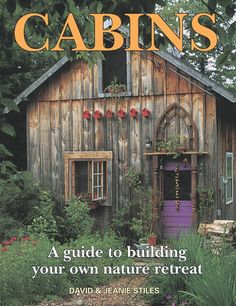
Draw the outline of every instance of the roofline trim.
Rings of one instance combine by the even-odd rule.
[[[212,88],[212,90],[221,96],[224,97],[233,103],[236,103],[236,97],[233,93],[211,80],[205,75],[194,69],[188,66],[179,59],[176,57],[166,52],[162,51],[152,51],[175,66],[191,76],[203,84]]]
[[[26,89],[18,96],[14,99],[14,102],[18,105],[21,101],[25,99],[34,91],[41,85],[50,77],[55,73],[70,60],[65,56],[62,58],[56,63],[40,77],[35,81]]]

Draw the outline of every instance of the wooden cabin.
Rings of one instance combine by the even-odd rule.
[[[96,217],[100,224],[107,224],[115,211],[119,210],[130,197],[130,188],[124,178],[128,169],[134,169],[141,174],[142,184],[153,188],[153,226],[155,233],[159,227],[163,237],[175,235],[179,228],[188,229],[199,222],[198,185],[214,190],[214,204],[208,215],[208,219],[236,219],[236,213],[236,97],[230,92],[211,81],[205,76],[184,64],[181,60],[166,52],[128,52],[121,49],[114,52],[105,54],[105,59],[91,69],[81,60],[71,62],[65,56],[20,95],[16,99],[16,103],[24,102],[27,106],[27,164],[35,179],[49,186],[58,193],[65,195],[67,201],[73,194],[78,195],[89,192]],[[179,147],[168,149],[168,145],[177,139]]]

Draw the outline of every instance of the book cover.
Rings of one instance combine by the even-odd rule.
[[[235,277],[236,273],[236,254],[235,249],[236,219],[236,128],[235,67],[236,59],[235,2],[231,0],[188,1],[166,0],[147,1],[141,0],[100,1],[90,0],[42,1],[22,0],[1,0],[0,5],[1,14],[0,109],[0,302],[1,306],[58,305],[152,305],[231,306],[236,305]]]

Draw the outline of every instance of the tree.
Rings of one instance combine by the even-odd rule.
[[[120,16],[124,23],[128,23],[124,13],[153,13],[158,9],[165,7],[174,9],[181,11],[187,4],[190,11],[199,3],[205,8],[202,10],[208,10],[212,13],[215,12],[224,25],[223,27],[219,22],[215,27],[222,43],[215,54],[218,58],[217,63],[217,67],[221,69],[223,63],[235,65],[236,57],[234,42],[235,29],[236,23],[232,21],[235,14],[235,0],[216,0],[186,1],[168,0],[102,0],[48,0],[35,1],[31,0],[0,0],[0,35],[1,39],[0,44],[0,57],[2,61],[0,64],[4,73],[4,77],[0,83],[0,131],[13,136],[15,133],[13,128],[5,122],[5,117],[1,114],[6,106],[9,110],[20,111],[12,100],[12,96],[17,95],[19,91],[36,77],[37,73],[44,69],[46,65],[38,69],[31,69],[31,63],[35,63],[40,66],[42,62],[50,62],[49,58],[52,56],[61,56],[65,53],[57,54],[38,54],[34,56],[28,53],[23,55],[19,48],[15,46],[14,42],[13,33],[14,26],[19,17],[29,12],[36,12],[42,14],[48,13],[50,17],[50,25],[46,28],[40,19],[31,19],[26,30],[30,41],[36,45],[46,36],[57,37],[62,29],[69,12],[72,12],[78,22],[81,33],[88,45],[92,44],[94,28],[89,13],[114,13]],[[96,52],[72,52],[68,44],[65,52],[69,57],[76,58],[81,58],[92,64],[96,62],[100,54]],[[150,35],[147,29],[147,19],[142,19],[142,23],[139,30],[140,35],[144,42],[148,43]],[[166,39],[161,36],[157,36],[157,42],[161,45],[167,45]],[[28,60],[30,69],[24,76],[24,80],[20,77],[20,73],[27,69],[25,63]],[[0,145],[0,155],[10,155],[4,146]],[[203,63],[201,69],[205,66],[205,54],[201,62]],[[189,53],[189,59],[193,56]],[[224,74],[226,78],[230,74]],[[8,83],[11,81],[14,86]],[[7,71],[8,77],[5,76]]]
[[[218,5],[214,8],[217,10],[217,23],[219,23],[218,27],[215,28],[219,37],[219,41],[217,46],[212,52],[191,52],[190,49],[189,40],[185,40],[184,52],[178,54],[179,57],[199,71],[208,75],[213,80],[230,88],[235,83],[236,79],[235,71],[236,69],[236,59],[235,57],[236,47],[231,45],[236,39],[236,31],[233,31],[236,25],[232,17],[227,14],[224,6],[226,2],[218,1],[224,5]],[[204,1],[192,0],[170,0],[169,5],[159,9],[159,12],[168,23],[171,26],[178,32],[178,22],[176,18],[173,18],[175,12],[183,12],[191,16],[204,11],[206,5]],[[198,37],[198,45],[207,46],[208,42],[201,37]],[[185,21],[186,25],[186,29],[191,29],[191,18],[186,18]],[[193,37],[193,33],[189,30],[185,30],[185,36]],[[210,26],[207,19],[202,21],[209,27]]]

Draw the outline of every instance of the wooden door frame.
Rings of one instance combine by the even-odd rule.
[[[164,198],[164,191],[163,186],[164,172],[163,165],[161,165],[160,160],[160,155],[153,155],[152,161],[153,167],[153,215],[152,224],[154,233],[159,237],[162,236],[160,225],[161,211],[161,206],[163,202]],[[191,190],[192,212],[192,228],[196,228],[198,223],[197,199],[197,154],[188,154],[191,158]]]

